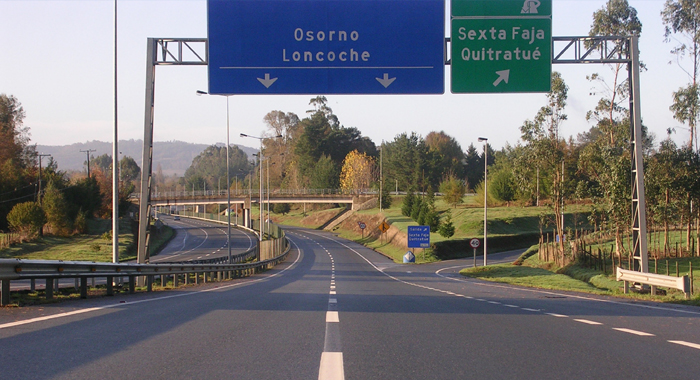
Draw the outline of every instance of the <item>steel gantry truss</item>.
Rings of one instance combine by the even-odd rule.
[[[152,184],[153,134],[153,124],[155,92],[155,67],[159,65],[208,65],[208,44],[206,38],[187,38],[183,39],[167,38],[147,38],[147,58],[144,130],[142,165],[139,216],[139,225],[137,263],[147,263],[149,259],[148,250],[150,233],[149,229],[151,209],[150,203]]]
[[[632,223],[634,270],[648,272],[646,215],[645,202],[644,171],[643,165],[640,97],[638,37],[600,36],[584,36],[580,37],[552,37],[552,64],[627,64],[630,87],[630,138],[632,161]],[[148,262],[148,256],[150,213],[150,198],[152,183],[153,125],[155,78],[155,66],[160,65],[208,65],[208,44],[206,38],[177,39],[173,38],[149,38],[147,45],[147,63],[146,96],[144,131],[144,144],[142,166],[139,236],[138,241],[138,263]],[[444,64],[449,65],[451,60],[446,55]],[[450,39],[445,39],[445,54]]]
[[[585,37],[553,37],[553,64],[584,64],[588,63],[607,64],[626,64],[630,89],[629,105],[630,109],[630,140],[632,184],[632,237],[634,270],[648,273],[648,256],[644,172],[642,148],[643,140],[641,124],[640,89],[640,80],[639,76],[640,68],[638,44],[638,36],[627,37],[587,36]]]

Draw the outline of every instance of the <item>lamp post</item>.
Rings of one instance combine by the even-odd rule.
[[[227,237],[228,259],[228,263],[232,264],[231,236],[231,220],[230,211],[231,207],[230,184],[230,156],[229,152],[230,146],[230,123],[229,100],[230,95],[226,95],[226,168],[226,174],[227,182],[226,180],[227,203]],[[197,95],[205,95],[209,93],[203,91],[197,90]]]
[[[262,184],[263,180],[262,167],[262,161],[263,157],[262,152],[262,144],[265,137],[252,136],[242,133],[241,132],[240,137],[245,137],[257,139],[260,141],[260,149],[258,155],[259,162],[260,168],[260,195],[259,193],[260,199],[259,203],[260,211],[260,230],[259,239],[262,243],[264,233],[263,224],[263,201]],[[275,138],[281,138],[282,136],[281,134],[276,136],[272,136]]]
[[[484,261],[483,265],[486,266],[487,264],[487,205],[488,195],[487,178],[488,156],[487,152],[488,150],[488,138],[480,137],[479,136],[478,141],[484,143],[484,163],[485,161],[484,170],[484,236],[483,240],[484,254]]]

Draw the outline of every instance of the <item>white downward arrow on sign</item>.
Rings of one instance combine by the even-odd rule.
[[[263,78],[257,78],[260,83],[264,85],[267,89],[268,88],[279,78],[270,78],[270,74],[266,72],[264,80]]]
[[[499,75],[499,76],[495,82],[493,84],[494,86],[498,86],[500,83],[504,81],[507,85],[509,78],[509,74],[510,70],[503,70],[501,71],[497,71],[496,74]]]
[[[384,73],[383,78],[375,78],[376,80],[386,88],[388,88],[389,84],[390,86],[396,78],[397,77],[391,78],[390,79],[388,73]]]

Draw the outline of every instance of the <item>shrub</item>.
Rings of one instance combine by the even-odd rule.
[[[29,201],[29,202],[20,203],[14,206],[7,216],[9,227],[13,230],[30,236],[40,231],[40,230],[47,221],[44,211],[38,203]]]
[[[291,208],[289,204],[287,203],[278,203],[273,205],[273,212],[277,214],[281,214],[284,215],[290,212]]]

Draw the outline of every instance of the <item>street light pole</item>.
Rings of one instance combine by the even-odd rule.
[[[248,135],[241,132],[240,137],[247,137],[257,139],[260,141],[260,149],[258,155],[259,162],[260,168],[260,193],[259,195],[260,199],[259,203],[260,211],[260,233],[259,238],[262,243],[264,233],[263,222],[263,194],[262,192],[263,188],[262,184],[263,180],[263,172],[262,174],[263,169],[262,167],[263,163],[262,161],[263,157],[262,152],[262,148],[264,137],[260,137]],[[276,136],[272,136],[275,138],[281,138],[282,136],[281,134]]]
[[[227,182],[226,186],[227,198],[227,236],[228,258],[228,263],[232,264],[231,236],[231,222],[230,211],[231,207],[230,184],[230,122],[229,99],[229,95],[225,95],[226,97],[226,171]],[[208,95],[206,91],[196,90],[197,95]]]
[[[485,161],[484,170],[484,235],[483,242],[484,252],[483,265],[487,267],[487,207],[488,195],[487,178],[488,156],[488,138],[479,137],[478,141],[484,143],[484,163]]]

